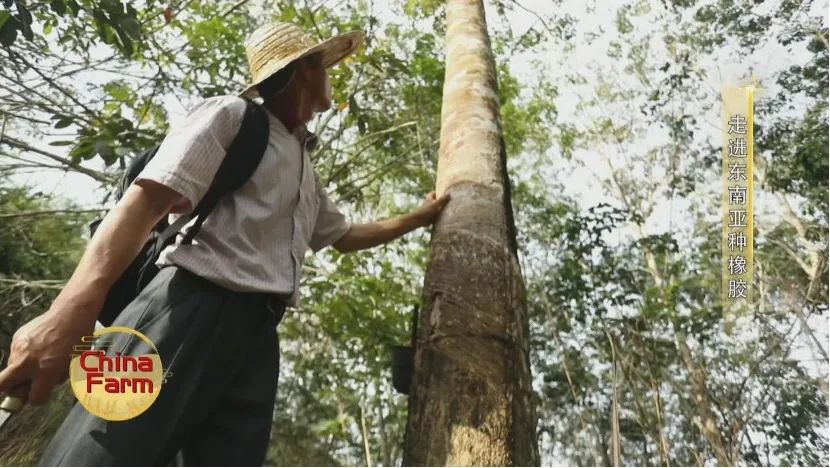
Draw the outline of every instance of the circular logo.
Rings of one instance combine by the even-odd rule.
[[[136,417],[148,409],[153,403],[159,394],[164,377],[161,360],[156,348],[149,338],[137,331],[127,327],[114,326],[97,329],[93,334],[93,345],[79,348],[89,348],[74,356],[70,363],[70,377],[72,390],[83,407],[91,413],[103,419],[114,421],[122,421]],[[113,335],[127,334],[138,338],[148,345],[150,352],[140,355],[124,355],[120,352],[107,353]]]

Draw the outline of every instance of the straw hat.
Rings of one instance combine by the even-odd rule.
[[[312,39],[300,28],[294,24],[281,22],[272,22],[259,27],[250,35],[245,44],[246,52],[252,79],[251,83],[239,94],[251,98],[258,96],[256,85],[268,78],[294,60],[317,52],[321,53],[323,67],[333,66],[355,51],[364,39],[364,33],[360,31],[354,31],[339,35],[318,43]]]

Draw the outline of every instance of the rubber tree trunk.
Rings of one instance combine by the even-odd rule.
[[[535,403],[532,392],[528,351],[528,324],[524,285],[518,260],[504,145],[501,130],[495,68],[487,32],[483,6],[480,0],[449,0],[447,6],[446,71],[443,92],[441,135],[437,180],[437,195],[448,192],[452,198],[434,227],[415,356],[415,372],[410,393],[403,465],[539,465]]]

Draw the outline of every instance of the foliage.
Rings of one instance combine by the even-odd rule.
[[[44,200],[41,194],[22,187],[11,186],[7,180],[1,180],[0,185],[0,212],[4,216],[0,233],[0,312],[3,318],[0,336],[4,349],[8,349],[8,339],[16,328],[35,313],[45,310],[56,293],[60,282],[70,275],[79,259],[84,242],[82,235],[84,221],[89,217],[89,213],[71,214],[73,206],[64,202]],[[70,213],[55,213],[49,209],[63,204]],[[51,285],[49,281],[56,281],[56,285]]]
[[[71,203],[50,197],[31,188],[13,185],[4,177],[0,182],[0,351],[0,363],[5,366],[12,335],[17,328],[33,317],[45,311],[78,262],[84,243],[82,235],[85,221],[91,216],[88,212],[72,213],[77,208]],[[54,398],[46,406],[25,408],[3,427],[3,442],[0,446],[0,459],[4,465],[32,465],[36,463],[39,452],[50,436],[58,427],[73,401],[67,384],[53,391]]]

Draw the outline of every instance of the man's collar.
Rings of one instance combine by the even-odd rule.
[[[310,152],[318,146],[319,139],[316,134],[308,130],[305,124],[301,124],[295,128],[293,132],[288,131],[288,130],[279,118],[268,109],[266,109],[270,117],[277,121],[284,130],[290,134],[292,133],[299,141],[303,142],[305,149]]]
[[[319,139],[315,133],[307,131],[304,141],[304,145],[307,151],[311,152],[318,146]]]
[[[319,141],[319,139],[316,134],[308,130],[304,124],[300,124],[295,130],[295,134],[299,140],[303,142],[306,151],[311,151],[316,148]]]

